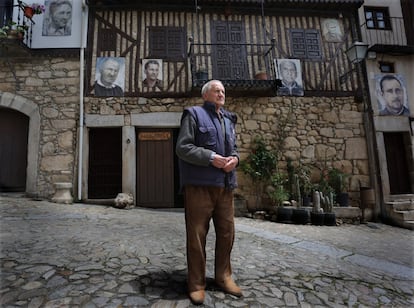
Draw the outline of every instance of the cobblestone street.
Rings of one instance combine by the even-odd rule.
[[[185,232],[183,209],[155,210],[138,208],[123,210],[101,205],[79,204],[66,205],[34,200],[12,195],[0,195],[1,228],[1,270],[0,307],[192,307],[186,293]],[[335,227],[282,224],[246,218],[236,218],[236,239],[232,257],[234,277],[243,290],[243,298],[238,298],[225,294],[215,287],[212,281],[214,270],[214,228],[212,227],[208,238],[207,263],[208,285],[204,307],[405,307],[414,306],[413,231],[375,223],[360,225],[343,225]]]

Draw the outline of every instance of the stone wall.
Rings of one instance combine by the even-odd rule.
[[[362,107],[355,102],[353,97],[273,97],[261,98],[227,97],[226,108],[238,114],[239,122],[237,128],[239,149],[243,160],[249,153],[251,142],[256,135],[261,135],[274,144],[280,130],[280,123],[285,121],[286,137],[283,143],[282,156],[279,163],[280,168],[286,168],[287,159],[306,164],[319,165],[325,162],[331,166],[339,168],[352,175],[349,187],[349,191],[354,202],[359,198],[359,183],[369,183],[368,159],[363,120]],[[3,61],[0,67],[0,92],[13,94],[16,100],[20,97],[38,106],[40,117],[38,172],[36,179],[37,194],[41,197],[51,197],[54,192],[53,182],[69,182],[75,185],[77,172],[77,131],[79,112],[79,59],[49,58],[32,58],[30,62],[20,62],[12,61],[10,66]],[[85,97],[85,114],[98,115],[124,115],[154,112],[181,112],[185,107],[203,103],[199,97],[185,98],[152,99],[127,97],[123,98],[103,98]],[[251,182],[239,171],[239,186],[237,193],[244,196],[251,194]],[[12,107],[18,111],[20,107]],[[287,122],[285,118],[291,116]]]
[[[275,140],[281,121],[286,122],[286,117],[290,116],[285,127],[287,135],[283,142],[282,156],[279,164],[280,168],[286,169],[287,160],[291,159],[295,165],[299,162],[315,166],[321,166],[326,163],[330,166],[338,168],[351,175],[348,189],[354,206],[359,196],[359,183],[369,183],[368,159],[363,120],[362,106],[356,103],[353,97],[336,98],[320,97],[272,97],[260,98],[226,97],[226,108],[236,113],[239,120],[237,128],[238,138],[238,146],[243,160],[249,153],[251,143],[256,135],[262,135],[275,146]],[[85,99],[85,114],[114,115],[126,115],[132,113],[161,112],[180,112],[187,106],[203,103],[200,98],[159,99],[131,98],[113,98],[101,99],[90,97]],[[239,187],[236,194],[247,196],[252,194],[250,181],[239,171]],[[314,179],[319,175],[318,169],[314,168]]]
[[[36,177],[36,194],[40,197],[50,197],[54,192],[53,182],[68,182],[73,183],[74,179],[76,160],[76,135],[79,112],[79,59],[53,58],[40,58],[32,57],[28,62],[11,58],[8,65],[4,59],[0,63],[0,92],[14,94],[13,101],[15,102],[28,100],[38,106],[40,117],[38,168],[38,173]],[[12,108],[20,112],[19,104],[15,103]]]

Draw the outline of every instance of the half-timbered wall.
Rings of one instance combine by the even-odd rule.
[[[169,97],[186,94],[191,90],[192,72],[201,67],[208,68],[210,78],[215,78],[213,69],[215,58],[213,41],[212,24],[218,21],[225,22],[241,22],[244,26],[247,54],[246,60],[250,80],[260,70],[266,70],[272,79],[275,79],[273,59],[282,58],[298,58],[298,52],[293,49],[303,43],[309,46],[319,46],[313,56],[309,53],[301,59],[302,78],[306,95],[344,96],[354,93],[357,87],[356,75],[347,59],[344,51],[350,46],[353,40],[352,22],[350,18],[334,16],[292,16],[230,15],[206,13],[145,11],[121,11],[96,11],[91,13],[88,42],[88,95],[93,95],[93,88],[97,57],[125,57],[125,96],[154,96]],[[190,58],[188,54],[181,60],[164,58],[162,64],[163,90],[142,88],[142,60],[152,57],[149,45],[149,31],[152,27],[172,27],[184,29],[185,45],[184,50],[193,52],[195,68],[191,68]],[[325,18],[337,19],[343,31],[343,39],[338,42],[329,42],[324,39],[322,24]],[[302,41],[295,45],[295,38],[303,32]],[[195,44],[191,51],[190,41]]]

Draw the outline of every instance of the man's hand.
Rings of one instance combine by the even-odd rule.
[[[234,156],[224,157],[220,155],[216,154],[215,153],[214,158],[212,164],[214,166],[217,168],[222,169],[226,172],[230,172],[231,171],[237,166],[238,162],[238,158]]]

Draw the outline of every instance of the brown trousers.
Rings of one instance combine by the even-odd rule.
[[[215,281],[222,281],[230,277],[232,273],[230,259],[231,251],[233,246],[235,233],[234,220],[233,192],[220,187],[192,186],[185,186],[184,192],[185,200],[185,215],[186,227],[187,249],[188,285],[188,291],[191,292],[199,290],[204,290],[206,285],[206,239],[209,229],[210,220],[213,219],[214,226],[216,234],[215,255]]]

